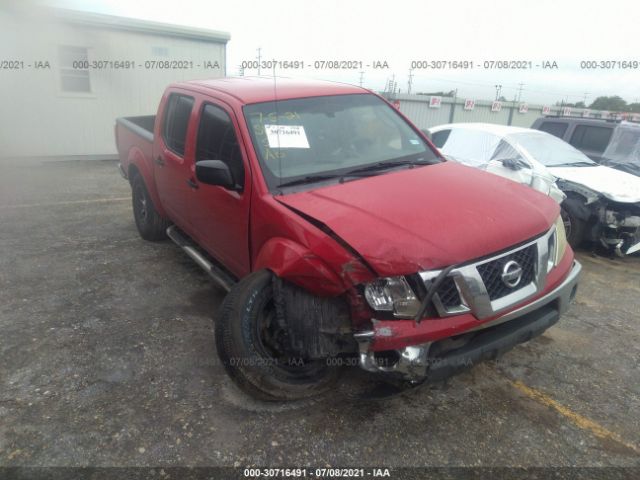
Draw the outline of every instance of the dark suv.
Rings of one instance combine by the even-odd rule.
[[[634,175],[640,176],[640,124],[623,121],[572,117],[540,117],[533,123],[532,128],[547,132],[566,141],[600,164],[621,170]]]
[[[619,123],[613,120],[594,119],[575,117],[565,117],[550,116],[546,117],[541,117],[535,120],[530,128],[544,131],[564,140],[582,152],[596,162],[600,162],[615,130]]]

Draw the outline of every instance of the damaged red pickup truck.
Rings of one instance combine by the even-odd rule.
[[[313,395],[330,386],[342,366],[356,360],[363,369],[411,383],[444,378],[482,359],[491,358],[539,334],[558,321],[575,294],[581,268],[567,243],[558,204],[544,195],[506,179],[444,160],[423,134],[396,109],[376,94],[353,86],[331,83],[245,77],[177,83],[166,89],[156,116],[119,118],[115,126],[121,173],[131,183],[135,223],[143,239],[160,240],[167,235],[229,292],[215,318],[217,351],[229,375],[248,393],[265,400],[295,399]]]

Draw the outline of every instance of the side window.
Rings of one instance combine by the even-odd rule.
[[[610,140],[614,128],[582,125],[578,125],[575,129],[570,141],[570,144],[577,148],[601,153],[605,150]]]
[[[568,127],[568,123],[558,122],[544,122],[540,125],[539,130],[549,133],[563,140],[564,135],[566,132]]]
[[[220,160],[228,165],[236,185],[242,187],[244,184],[244,170],[241,153],[232,121],[228,114],[222,109],[213,105],[207,104],[203,109],[198,130],[196,149],[196,162],[202,160]]]
[[[193,107],[194,101],[192,97],[176,94],[171,94],[168,100],[164,116],[163,127],[163,139],[168,148],[180,156],[184,156],[187,130],[190,116]]]
[[[447,130],[443,130],[436,132],[431,135],[431,140],[434,145],[438,148],[442,148],[446,142],[452,130],[448,129]]]

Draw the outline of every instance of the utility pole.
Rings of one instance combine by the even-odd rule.
[[[363,83],[364,71],[360,71],[359,74],[359,86],[362,87],[363,87]]]
[[[413,73],[413,69],[409,69],[408,82],[407,94],[411,94],[412,86]]]
[[[517,97],[517,102],[520,103],[521,101],[523,88],[525,84],[524,83],[520,83],[517,85],[519,85]]]
[[[261,48],[257,48],[257,52],[258,70],[258,76],[262,75],[261,74],[261,68],[260,70],[261,62]]]
[[[496,88],[496,95],[495,99],[496,101],[500,98],[501,88],[502,90],[502,86],[501,84],[497,84],[493,86]]]

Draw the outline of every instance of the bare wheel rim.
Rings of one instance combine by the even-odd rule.
[[[146,195],[142,186],[143,185],[137,184],[135,191],[135,197],[134,202],[136,206],[136,211],[141,222],[146,223],[148,216],[148,207]]]

